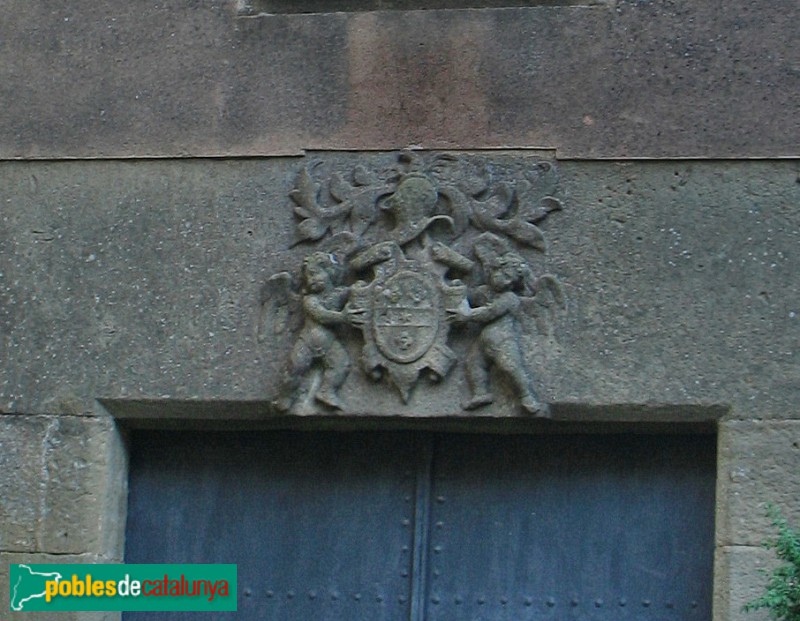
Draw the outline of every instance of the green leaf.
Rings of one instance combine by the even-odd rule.
[[[742,610],[749,611],[765,608],[774,621],[800,621],[800,532],[792,528],[776,507],[768,504],[767,513],[777,531],[777,536],[765,542],[765,547],[774,550],[777,557],[782,562],[770,573],[764,595],[745,604]]]

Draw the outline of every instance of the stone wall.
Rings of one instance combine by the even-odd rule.
[[[556,163],[562,209],[542,221],[548,252],[525,254],[537,272],[556,274],[568,302],[545,336],[530,327],[522,340],[542,398],[553,406],[554,424],[570,430],[593,425],[718,423],[719,450],[715,619],[760,618],[740,613],[741,604],[759,591],[770,556],[758,546],[771,531],[763,506],[773,501],[796,523],[800,520],[800,317],[799,258],[798,59],[791,2],[607,2],[524,8],[265,16],[238,1],[142,3],[11,2],[0,30],[4,114],[0,129],[0,581],[0,609],[6,610],[8,562],[119,561],[123,550],[126,461],[123,429],[129,425],[217,425],[235,418],[242,427],[289,423],[272,406],[294,333],[277,328],[264,287],[273,274],[300,265],[309,248],[293,244],[297,221],[289,196],[301,171],[315,161],[338,171],[388,166],[402,149],[434,150],[520,169],[541,159]],[[468,414],[458,406],[466,381],[458,369],[442,385],[419,384],[407,406],[391,391],[354,371],[341,391],[350,423],[377,426],[403,417],[512,421],[525,419],[507,389],[490,409]],[[465,356],[469,338],[453,339],[456,354]],[[347,346],[357,360],[359,342]],[[74,619],[104,618],[76,612]]]
[[[700,4],[686,0],[585,2],[585,6],[546,6],[510,9],[256,16],[240,10],[249,3],[238,0],[149,2],[135,5],[101,0],[86,9],[66,0],[14,3],[2,25],[6,59],[1,70],[5,121],[0,132],[0,154],[7,158],[264,155],[315,149],[394,149],[414,145],[432,148],[544,147],[557,149],[560,156],[582,158],[645,157],[771,157],[796,155],[798,73],[793,0],[711,1]]]

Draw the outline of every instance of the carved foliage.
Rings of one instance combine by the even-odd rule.
[[[359,333],[362,346],[360,368],[370,379],[394,384],[403,402],[408,402],[420,377],[436,382],[444,380],[458,361],[449,344],[451,326],[464,326],[478,333],[463,368],[472,394],[462,405],[469,410],[492,402],[489,371],[494,365],[511,379],[522,408],[537,415],[547,415],[547,406],[539,401],[521,349],[519,317],[534,305],[555,308],[564,304],[560,285],[553,275],[536,278],[520,251],[545,253],[547,244],[539,224],[563,205],[556,196],[558,179],[555,167],[550,162],[531,160],[505,167],[479,157],[460,157],[447,154],[420,156],[403,153],[384,170],[370,170],[360,164],[347,172],[326,170],[319,161],[300,170],[290,195],[296,217],[295,244],[309,246],[297,286],[293,275],[285,271],[270,278],[265,297],[281,314],[294,307],[303,321],[290,355],[281,396],[275,404],[282,409],[313,412],[320,406],[342,410],[338,392],[350,373],[350,357],[341,342],[348,333]],[[310,373],[318,373],[316,382],[304,381]]]

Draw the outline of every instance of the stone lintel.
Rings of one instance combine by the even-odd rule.
[[[729,418],[796,419],[798,391],[795,335],[800,317],[800,299],[796,285],[799,173],[797,162],[560,162],[538,152],[315,153],[307,158],[0,163],[0,204],[14,205],[0,223],[6,251],[0,277],[0,326],[5,357],[0,372],[0,412],[96,415],[96,399],[124,410],[131,403],[183,413],[202,402],[244,404],[242,412],[223,407],[224,415],[249,421],[276,416],[292,350],[302,339],[304,262],[334,256],[331,244],[350,239],[353,268],[339,284],[337,313],[349,308],[350,319],[332,331],[349,358],[350,370],[341,386],[339,413],[347,416],[525,418],[515,379],[488,359],[493,403],[467,409],[472,379],[465,371],[485,326],[475,319],[450,324],[468,300],[473,313],[490,293],[488,248],[493,245],[530,280],[515,283],[523,312],[503,329],[530,370],[528,379],[559,424],[590,420],[627,422],[640,416],[667,423],[681,419],[681,403],[701,417],[730,406]],[[376,341],[378,289],[391,277],[373,275],[383,252],[395,253],[404,284],[448,295],[401,329],[387,323]],[[427,216],[399,219],[388,212],[388,200],[399,195],[394,166],[418,166],[407,178],[435,184],[436,202]],[[412,344],[418,338],[419,354],[407,372],[388,338]],[[540,308],[531,298],[536,281],[547,296],[560,290],[560,301]],[[343,227],[365,227],[364,235],[332,235]],[[513,226],[492,214],[510,204]],[[326,201],[312,208],[306,200],[317,188]],[[558,183],[540,188],[536,184],[555,170]],[[336,415],[336,407],[316,401],[320,414]],[[373,314],[369,324],[353,321],[362,310]],[[218,406],[198,405],[204,419]],[[409,278],[414,270],[427,275],[423,283]]]

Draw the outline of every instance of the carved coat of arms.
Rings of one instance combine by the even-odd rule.
[[[360,331],[361,369],[372,381],[393,384],[403,402],[408,403],[420,378],[443,382],[459,360],[450,345],[450,328],[475,325],[479,330],[462,365],[471,393],[462,406],[470,410],[493,402],[490,371],[494,366],[512,382],[522,408],[535,415],[547,416],[550,410],[538,397],[521,348],[519,315],[532,305],[552,309],[564,304],[560,285],[553,275],[535,276],[518,248],[545,252],[544,236],[538,224],[563,206],[555,196],[557,179],[553,164],[536,160],[512,169],[501,169],[482,159],[442,154],[416,157],[405,153],[383,171],[357,166],[347,173],[323,171],[319,162],[300,170],[290,197],[297,220],[295,244],[312,248],[297,275],[284,271],[272,277],[265,288],[264,303],[272,303],[274,311],[303,318],[289,357],[281,393],[274,403],[279,409],[308,414],[321,408],[346,409],[338,394],[351,372],[351,356],[342,342],[344,331]]]

